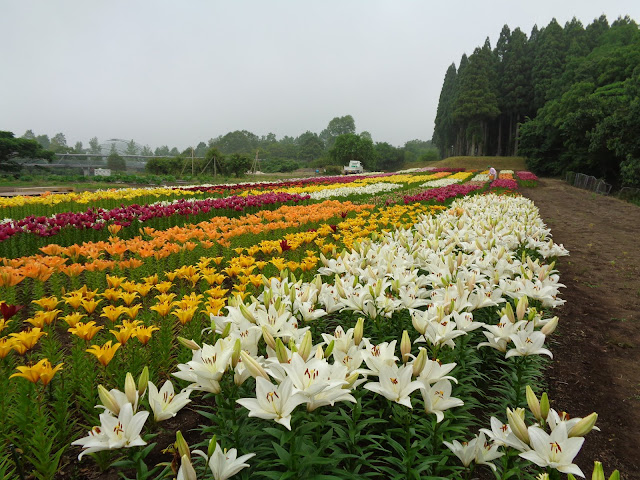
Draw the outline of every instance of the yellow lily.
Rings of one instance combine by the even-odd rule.
[[[103,326],[96,326],[96,324],[93,320],[87,323],[79,322],[73,327],[68,329],[68,333],[69,332],[85,340],[91,340],[95,335],[98,331],[104,328]]]
[[[143,277],[142,280],[145,284],[152,285],[156,285],[159,281],[158,274],[155,274],[147,277]]]
[[[13,350],[14,345],[16,341],[14,338],[7,337],[4,337],[0,338],[0,359],[5,358],[11,350]]]
[[[43,335],[47,335],[48,333],[42,332],[41,328],[36,327],[31,329],[25,330],[18,333],[13,333],[9,336],[15,338],[17,342],[14,346],[14,350],[18,350],[21,355],[25,352],[20,353],[20,351],[16,348],[19,344],[24,346],[27,351],[32,348],[36,345],[38,341]]]
[[[74,312],[74,313],[67,315],[61,318],[71,327],[74,327],[82,318],[86,317],[86,315],[79,312]]]
[[[82,301],[82,305],[86,312],[90,315],[94,312],[97,307],[102,301],[103,300],[86,299]]]
[[[64,302],[75,310],[77,310],[80,306],[84,298],[82,294],[80,293],[74,292],[69,294],[64,298]]]
[[[164,317],[168,315],[170,311],[174,304],[173,302],[161,302],[156,305],[151,306],[150,309],[155,311],[162,317]]]
[[[142,304],[136,304],[136,305],[125,308],[124,309],[125,314],[131,319],[134,320],[136,317],[139,311],[142,307]]]
[[[57,371],[61,370],[63,363],[58,364],[57,366],[52,368],[51,364],[47,359],[43,359],[35,365],[31,366],[20,366],[16,368],[21,373],[16,373],[10,376],[10,378],[17,377],[23,377],[33,383],[37,383],[40,379],[45,387],[49,383]]]
[[[138,292],[120,292],[120,297],[124,302],[129,307],[138,296]]]
[[[106,317],[110,322],[115,323],[122,314],[124,313],[125,307],[119,306],[108,305],[103,308],[100,317]]]
[[[114,288],[107,288],[101,295],[101,296],[111,303],[115,303],[120,297],[120,291]]]
[[[170,313],[176,316],[182,325],[184,325],[192,320],[199,306],[194,306],[185,309],[183,308],[176,310]]]
[[[45,310],[48,311],[54,310],[54,309],[58,304],[60,301],[54,296],[50,296],[52,297],[45,297],[41,298],[38,300],[34,300],[31,302],[39,306]]]
[[[139,326],[134,331],[132,335],[136,337],[143,345],[146,345],[151,338],[153,330],[154,332],[160,329],[154,326],[143,327]]]
[[[173,285],[174,284],[170,281],[166,281],[155,284],[154,287],[158,292],[162,293],[166,293]]]
[[[149,292],[153,287],[153,285],[149,284],[136,284],[135,286],[135,290],[139,293],[141,297],[146,297]]]
[[[126,282],[126,277],[123,277],[111,276],[107,274],[106,277],[107,283],[109,287],[114,288],[118,288],[125,280]]]
[[[112,346],[112,341],[110,340],[105,343],[103,346],[93,345],[88,349],[86,351],[95,355],[98,360],[102,365],[106,367],[110,362],[121,344],[117,343]]]

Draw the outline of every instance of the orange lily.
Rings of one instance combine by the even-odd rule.
[[[117,351],[121,344],[117,343],[112,346],[112,341],[110,340],[105,343],[103,346],[93,345],[88,349],[86,351],[95,355],[98,360],[102,365],[106,367],[110,362],[112,360],[115,353]]]

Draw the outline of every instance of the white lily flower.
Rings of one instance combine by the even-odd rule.
[[[469,442],[463,442],[461,443],[456,440],[455,439],[452,443],[444,441],[444,445],[448,448],[455,454],[465,467],[469,467],[470,463],[475,460],[477,447],[478,438],[477,436]]]
[[[413,369],[411,365],[405,365],[399,368],[395,363],[392,365],[383,365],[378,372],[379,382],[370,382],[364,385],[364,388],[382,395],[386,398],[402,405],[412,408],[409,395],[414,391],[423,387],[421,382],[411,380]]]
[[[506,353],[505,358],[509,358],[513,356],[518,356],[539,355],[543,354],[553,358],[553,354],[547,349],[543,347],[546,336],[542,333],[538,331],[532,331],[522,330],[514,334],[510,335],[510,339],[513,341],[515,348],[510,350]]]
[[[549,467],[554,468],[563,473],[577,475],[584,478],[584,474],[578,466],[572,463],[581,448],[584,441],[584,437],[578,437],[568,438],[566,426],[562,423],[559,423],[550,435],[540,428],[535,426],[528,427],[528,431],[532,450],[520,453],[519,456],[528,460],[541,467]]]
[[[121,408],[117,418],[107,412],[100,415],[101,425],[92,429],[88,434],[88,436],[72,442],[72,445],[78,445],[83,447],[84,449],[78,457],[80,461],[85,454],[101,451],[145,445],[147,443],[140,437],[140,433],[149,414],[148,412],[139,412],[133,415],[133,407],[130,403],[126,403]]]
[[[422,386],[421,391],[424,400],[426,413],[434,413],[439,424],[444,418],[444,410],[455,407],[464,405],[463,401],[457,398],[450,396],[452,388],[451,383],[447,380],[440,380],[432,386],[428,388]]]
[[[489,466],[494,472],[497,470],[495,464],[492,463],[492,460],[502,457],[505,453],[501,452],[497,452],[501,445],[493,443],[486,442],[485,434],[481,432],[478,438],[475,459],[476,464],[480,465],[480,464]]]
[[[224,451],[217,442],[214,451],[210,459],[202,450],[195,450],[193,453],[205,458],[212,473],[215,480],[226,480],[245,468],[250,466],[245,462],[256,455],[252,453],[237,457],[237,450],[234,448],[227,450],[225,447]]]
[[[148,382],[149,394],[149,403],[154,415],[155,421],[159,422],[176,416],[178,411],[192,401],[188,398],[193,390],[187,389],[183,389],[177,396],[174,392],[174,388],[170,380],[166,380],[159,392],[155,385],[150,381]]]
[[[490,421],[491,425],[491,430],[483,428],[479,430],[489,436],[495,444],[502,445],[514,448],[522,452],[530,450],[530,446],[523,442],[513,433],[509,424],[504,424],[494,417],[491,417]]]
[[[279,386],[275,386],[261,376],[256,379],[256,398],[244,398],[236,401],[249,410],[249,416],[261,418],[269,420],[274,420],[291,430],[291,414],[295,407],[306,402],[306,398],[300,393],[294,393],[292,380],[288,376]]]
[[[362,352],[363,357],[370,370],[361,373],[372,373],[377,375],[384,366],[389,366],[394,365],[398,358],[395,354],[395,348],[397,341],[395,340],[389,343],[386,342],[376,345],[370,343],[369,339],[363,339],[366,348]]]

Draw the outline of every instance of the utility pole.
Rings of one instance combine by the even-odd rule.
[[[194,174],[194,151],[193,147],[191,147],[192,153],[192,177]]]

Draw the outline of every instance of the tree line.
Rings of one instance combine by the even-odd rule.
[[[488,39],[469,56],[463,55],[457,68],[453,63],[446,72],[438,104],[433,140],[443,158],[454,155],[525,155],[529,168],[541,175],[559,175],[566,171],[574,171],[597,176],[615,184],[640,185],[640,31],[636,22],[628,17],[620,17],[610,25],[606,17],[602,16],[585,27],[575,18],[562,26],[554,19],[544,28],[534,26],[529,36],[517,28],[512,31],[508,25],[504,25],[494,49]]]
[[[30,129],[21,138],[38,142],[42,148],[58,153],[80,153],[100,155],[109,155],[107,165],[114,170],[124,170],[125,162],[119,154],[153,156],[146,164],[146,172],[161,175],[178,175],[184,172],[219,173],[239,175],[250,167],[257,153],[261,160],[259,168],[266,172],[279,172],[292,171],[301,167],[320,168],[337,172],[351,160],[360,160],[368,170],[391,170],[399,168],[406,162],[438,160],[437,150],[431,142],[416,139],[405,142],[404,147],[396,147],[386,142],[374,142],[370,133],[365,131],[356,134],[355,119],[350,115],[333,118],[320,133],[307,131],[296,137],[286,136],[279,139],[272,133],[260,136],[246,130],[237,130],[200,142],[196,146],[181,150],[175,147],[161,146],[152,151],[149,146],[141,147],[132,139],[117,152],[112,142],[108,152],[104,152],[97,136],[90,139],[88,148],[84,148],[82,142],[77,142],[74,147],[68,146],[64,134],[59,133],[50,138],[46,135],[37,135]],[[190,162],[193,155],[196,159]]]

